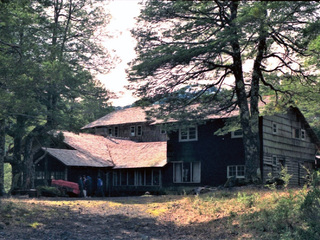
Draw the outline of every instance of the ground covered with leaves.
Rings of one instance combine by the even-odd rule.
[[[116,239],[257,239],[319,239],[319,222],[320,218],[319,211],[319,193],[313,191],[310,198],[310,191],[306,189],[275,191],[263,189],[248,189],[238,188],[231,190],[217,191],[196,196],[172,196],[174,195],[106,198],[88,198],[84,199],[74,198],[2,198],[0,208],[0,239],[13,240],[25,239],[80,240]]]

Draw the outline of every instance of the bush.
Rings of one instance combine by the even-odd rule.
[[[312,175],[311,184],[310,190],[308,192],[302,204],[301,205],[301,213],[302,217],[307,224],[308,228],[304,231],[302,231],[302,234],[308,237],[308,239],[320,239],[320,190],[318,184],[319,186],[320,178],[320,173],[315,171]]]
[[[40,186],[36,188],[38,189],[37,190],[38,196],[55,197],[59,196],[63,196],[63,195],[59,189],[55,187],[44,186]]]

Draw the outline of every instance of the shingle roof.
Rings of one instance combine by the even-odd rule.
[[[105,161],[104,163],[100,161],[97,161],[89,156],[77,150],[58,149],[48,148],[42,148],[43,150],[47,152],[52,156],[56,158],[61,161],[61,162],[67,166],[72,166],[93,167],[108,167],[112,166],[110,162],[109,161]]]
[[[152,107],[145,109],[141,107],[132,107],[129,108],[118,110],[110,113],[101,118],[82,127],[82,129],[94,128],[95,127],[107,126],[123,124],[134,123],[149,122],[147,121],[153,122],[150,124],[159,124],[164,122],[162,119],[152,119],[152,121],[148,120],[146,112],[147,109],[152,109]],[[223,111],[219,113],[215,114],[210,114],[205,117],[205,119],[214,119],[234,117],[239,115],[239,109],[237,108],[230,112],[225,112]],[[265,104],[270,102],[271,97],[269,96],[264,97],[264,102],[259,101],[259,107],[261,110],[264,108]],[[187,106],[186,111],[199,111],[199,104],[195,104]],[[180,121],[175,119],[170,119],[165,122],[176,122]],[[156,104],[154,107],[157,108]]]
[[[167,162],[167,158],[166,154],[167,148],[167,142],[135,142],[128,140],[117,140],[111,141],[109,145],[110,153],[116,168],[131,168],[154,167],[163,167]]]
[[[110,164],[111,167],[112,165],[112,159],[109,153],[108,146],[109,140],[105,138],[102,136],[84,133],[77,134],[69,132],[63,132],[64,140],[65,143],[71,147],[75,149],[80,151],[85,154],[89,157],[96,160],[97,162],[101,162],[103,165],[107,160]]]
[[[75,150],[44,148],[44,150],[68,166],[80,166],[103,167],[126,168],[158,167],[164,166],[167,162],[166,156],[167,146],[167,142],[136,142],[128,140],[119,140],[96,135],[83,133],[77,134],[69,132],[62,132],[64,137],[64,142]]]
[[[95,121],[90,123],[83,127],[81,128],[83,129],[94,128],[92,127],[106,126],[131,123],[143,122],[147,122],[145,110],[140,107],[131,107],[133,108],[128,108],[120,110],[115,111],[108,114]]]

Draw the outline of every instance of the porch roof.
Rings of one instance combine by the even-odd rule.
[[[108,144],[113,161],[115,165],[114,167],[115,169],[124,168],[134,168],[157,167],[162,167],[166,165],[167,161],[167,157],[166,153],[167,149],[167,142],[135,142],[128,140],[121,140],[115,139]]]
[[[109,161],[105,161],[103,162],[93,158],[77,150],[61,149],[45,148],[41,148],[45,151],[50,155],[54,157],[60,161],[67,166],[71,166],[92,167],[111,167],[114,165]]]
[[[92,134],[82,133],[78,134],[70,132],[62,132],[64,137],[64,143],[73,149],[72,150],[60,149],[49,149],[48,152],[55,157],[67,165],[74,166],[110,167],[117,168],[134,168],[157,167],[163,167],[167,162],[166,154],[167,148],[167,142],[137,142],[100,136]]]

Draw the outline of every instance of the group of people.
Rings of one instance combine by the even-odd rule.
[[[91,177],[83,175],[84,176],[79,176],[79,180],[78,182],[80,193],[80,197],[91,197],[94,195],[93,182]],[[103,182],[101,178],[99,177],[98,176],[97,182],[97,186],[95,194],[96,196],[100,196],[102,197],[104,196],[103,187]]]

